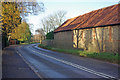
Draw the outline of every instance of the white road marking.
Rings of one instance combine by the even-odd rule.
[[[115,77],[109,75],[99,72],[95,71],[91,69],[89,69],[83,66],[81,66],[77,64],[73,63],[60,59],[54,57],[44,54],[41,53],[33,50],[32,51],[41,55],[55,60],[63,63],[74,67],[81,70],[91,73],[104,78],[110,78],[115,79]]]
[[[39,74],[37,69],[36,69],[32,66],[31,65],[28,61],[27,63],[27,59],[26,61],[25,58],[22,56],[24,55],[22,55],[16,50],[17,53],[23,60],[31,69],[32,70],[33,70],[36,75],[42,80],[44,80],[42,76]]]

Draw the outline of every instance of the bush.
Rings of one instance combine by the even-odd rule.
[[[20,41],[20,43],[24,43],[26,41]]]
[[[52,31],[48,33],[47,32],[46,39],[54,39],[54,32]]]

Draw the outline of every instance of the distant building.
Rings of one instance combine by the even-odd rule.
[[[36,42],[41,43],[43,39],[44,41],[45,37],[45,36],[38,34],[36,34],[31,37],[32,42]]]
[[[116,53],[116,52],[120,53],[120,20],[120,4],[115,4],[117,5],[114,5],[100,9],[92,11],[83,15],[81,15],[77,17],[69,19],[66,21],[54,31],[54,44],[52,44],[56,47],[62,48],[66,48],[70,49],[75,48],[82,49],[87,51],[98,52],[112,52]]]
[[[10,46],[11,45],[19,44],[19,41],[16,39],[10,39],[9,42]]]

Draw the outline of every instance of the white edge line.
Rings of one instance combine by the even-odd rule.
[[[37,72],[39,71],[34,69],[36,68],[32,68],[34,67],[29,64],[31,63],[28,63],[22,55],[16,50],[15,49],[16,52],[23,60],[31,69],[41,80],[44,80],[42,76]]]
[[[101,77],[108,78],[114,78],[115,80],[115,77],[109,75],[99,72],[97,72],[93,70],[87,68],[79,65],[77,64],[72,63],[61,59],[58,59],[54,57],[44,54],[41,53],[33,50],[31,51],[35,52],[39,54],[47,57],[55,60],[61,62],[65,64],[70,65],[74,67],[85,71],[99,76]],[[75,65],[76,65],[76,66],[75,67]]]

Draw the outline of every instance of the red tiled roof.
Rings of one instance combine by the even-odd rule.
[[[76,29],[79,28],[93,27],[107,25],[116,24],[120,23],[120,21],[118,19],[118,5],[120,9],[120,4],[116,4],[116,5],[111,6],[100,9],[93,11],[90,12],[83,15],[81,15],[77,17],[69,19],[66,21],[53,32],[56,32],[63,31]]]

